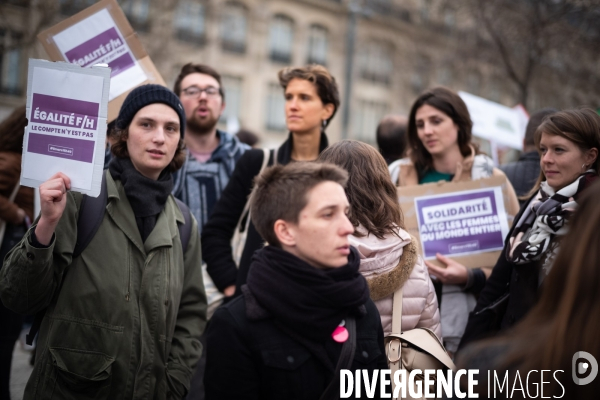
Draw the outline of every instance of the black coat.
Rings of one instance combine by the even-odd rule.
[[[232,257],[231,239],[233,238],[234,232],[247,200],[251,192],[253,180],[260,171],[265,153],[259,149],[253,149],[245,152],[239,160],[231,177],[214,208],[202,232],[202,256],[207,265],[207,271],[218,289],[222,292],[226,287],[236,284],[236,294],[240,294],[240,287],[245,284],[252,256],[256,250],[262,248],[264,241],[255,228],[252,222],[250,223],[245,246],[240,260],[239,271]],[[277,151],[277,163],[284,165],[290,163],[293,146],[292,133]],[[323,151],[328,145],[327,135],[321,134],[319,153]],[[273,151],[267,165],[273,165]]]
[[[473,341],[492,335],[500,330],[504,330],[512,326],[522,319],[535,304],[538,298],[539,262],[518,265],[508,261],[505,256],[508,245],[509,239],[526,206],[523,206],[515,218],[512,226],[505,240],[504,247],[490,277],[487,281],[484,288],[479,295],[476,307],[470,314],[466,329],[460,344],[460,348]],[[529,204],[534,195],[524,203]]]
[[[538,151],[534,151],[523,154],[518,161],[510,163],[500,167],[500,168],[506,175],[516,192],[517,196],[524,196],[533,188],[540,173],[540,157]],[[521,207],[525,202],[525,200],[519,200]]]
[[[317,400],[333,378],[333,372],[310,351],[279,328],[272,317],[250,320],[247,316],[247,303],[243,295],[217,309],[207,329],[207,361],[204,381],[207,400],[226,400],[230,399],[291,400],[296,399]],[[371,377],[373,370],[387,368],[384,350],[383,333],[379,314],[373,302],[369,299],[366,304],[367,314],[361,318],[356,319],[357,340],[354,361],[350,369],[354,371],[358,369],[368,370]],[[326,355],[336,366],[342,345],[330,340],[324,346]],[[360,393],[366,398],[364,385]],[[374,397],[379,398],[379,386]],[[391,392],[390,385],[387,392]]]

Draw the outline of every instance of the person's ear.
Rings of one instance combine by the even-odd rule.
[[[595,162],[598,156],[598,149],[596,148],[592,148],[588,150],[586,154],[586,162],[587,168],[590,168]]]
[[[295,230],[293,224],[280,219],[274,223],[274,231],[277,238],[281,244],[286,246],[291,247],[295,246],[296,244]]]
[[[333,103],[328,103],[323,106],[323,112],[322,110],[321,120],[329,120],[333,114],[335,107]]]

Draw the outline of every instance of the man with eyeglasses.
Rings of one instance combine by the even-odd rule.
[[[189,63],[183,66],[175,82],[174,91],[180,98],[186,115],[186,134],[184,139],[187,147],[187,158],[183,166],[174,176],[173,195],[187,204],[197,221],[200,232],[233,172],[236,163],[249,146],[240,142],[236,136],[217,129],[217,124],[225,106],[225,98],[220,75],[217,71],[206,65]],[[231,296],[235,290],[235,286],[223,289],[224,293],[218,290],[203,266],[203,275],[209,310],[209,318],[214,309],[221,303],[224,295]],[[206,353],[203,351],[186,400],[199,400],[204,398],[203,376]]]

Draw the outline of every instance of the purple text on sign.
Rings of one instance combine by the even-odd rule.
[[[32,122],[69,127],[96,130],[99,110],[99,103],[77,100],[42,94],[34,93],[32,104]]]
[[[115,76],[136,64],[126,47],[116,28],[112,27],[65,53],[69,62],[85,67],[102,62],[106,62],[111,69],[111,77]],[[124,55],[119,56],[123,51]]]
[[[503,239],[494,190],[486,190],[473,193],[450,194],[415,200],[416,209],[419,223],[419,230],[426,259],[435,257],[436,253],[447,255],[500,250],[503,246]]]

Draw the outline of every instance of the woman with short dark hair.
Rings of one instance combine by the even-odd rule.
[[[565,242],[565,236],[570,232],[569,223],[572,214],[578,207],[581,195],[592,182],[598,180],[600,141],[600,116],[590,108],[558,112],[546,117],[536,131],[535,142],[540,154],[540,176],[529,198],[517,216],[505,242],[504,248],[478,300],[476,307],[470,316],[462,342],[461,347],[470,342],[510,327],[522,319],[537,302],[540,288],[544,288],[544,281],[553,266],[556,255]],[[579,236],[580,231],[572,231],[570,235]]]
[[[0,278],[0,292],[4,305],[21,314],[43,313],[37,344],[35,366],[25,390],[24,399],[69,398],[86,399],[143,398],[152,399],[183,398],[188,390],[193,370],[202,350],[199,339],[206,321],[206,300],[202,278],[200,246],[197,223],[185,206],[178,204],[172,195],[172,172],[181,166],[185,117],[180,101],[174,93],[159,85],[143,85],[131,91],[122,105],[116,124],[119,131],[118,141],[113,147],[114,157],[105,173],[102,188],[107,203],[100,205],[103,216],[88,245],[78,254],[80,228],[87,227],[89,214],[84,212],[90,199],[70,190],[72,183],[66,174],[58,172],[40,186],[41,215],[22,240],[6,257]],[[191,224],[186,236],[185,224]]]
[[[329,145],[325,130],[339,107],[339,93],[335,79],[324,66],[316,65],[309,66],[283,69],[278,74],[280,83],[284,91],[286,122],[289,133],[288,139],[275,151],[271,150],[267,165],[281,164],[285,165],[293,161],[313,161]],[[218,289],[227,296],[240,293],[239,288],[245,283],[253,252],[263,246],[264,241],[251,222],[248,227],[247,237],[239,263],[239,271],[232,255],[231,241],[251,191],[253,179],[259,174],[265,155],[264,150],[254,149],[246,152],[240,159],[227,186],[222,194],[202,232],[203,258],[207,265],[207,270]]]
[[[549,274],[544,280],[542,293],[537,303],[522,321],[510,331],[500,337],[475,343],[460,351],[458,367],[480,370],[479,393],[488,393],[490,375],[486,371],[494,371],[499,376],[505,377],[505,370],[509,372],[508,387],[513,387],[512,382],[516,382],[518,371],[530,398],[536,397],[540,389],[546,398],[595,399],[600,390],[600,379],[594,378],[598,370],[597,362],[600,358],[600,341],[597,334],[600,329],[600,269],[597,264],[600,257],[600,229],[600,208],[597,201],[600,196],[600,184],[595,182],[581,196],[577,196],[578,208],[570,222],[570,234],[563,237],[560,243],[560,249]],[[596,362],[591,361],[590,354]],[[587,115],[592,116],[590,109]]]

